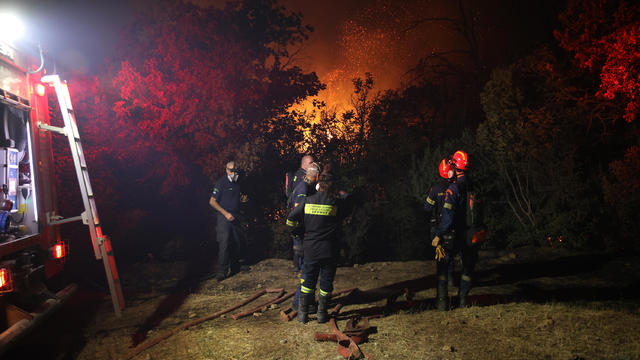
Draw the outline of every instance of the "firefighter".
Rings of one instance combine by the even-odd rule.
[[[320,172],[320,166],[315,162],[308,165],[305,175],[303,177],[303,181],[299,182],[292,193],[292,202],[289,212],[301,204],[308,195],[311,195],[316,192],[316,184],[317,184]],[[294,261],[296,261],[294,265],[297,270],[296,273],[302,269],[304,255],[303,248],[303,237],[302,228],[295,226],[296,224],[287,219],[286,224],[292,228],[291,232],[293,241]],[[298,287],[292,303],[294,309],[298,307],[298,302],[300,294],[300,287]],[[315,312],[314,308],[311,312]]]
[[[314,161],[313,156],[309,155],[304,155],[301,160],[300,167],[293,175],[291,179],[291,193],[288,193],[287,206],[289,211],[293,208],[296,202],[296,198],[302,196],[306,196],[307,190],[304,179],[311,164],[315,164]],[[293,238],[293,258],[294,272],[298,273],[301,269],[301,261],[302,245],[299,238],[294,233]]]
[[[451,165],[455,172],[454,180],[448,187],[445,193],[441,222],[437,228],[431,245],[436,248],[438,283],[436,302],[438,310],[448,310],[448,266],[457,253],[461,254],[463,267],[459,290],[459,307],[467,307],[467,296],[471,286],[471,278],[477,259],[477,248],[468,244],[466,240],[467,221],[466,216],[466,197],[469,186],[469,182],[467,178],[467,172],[469,168],[469,162],[468,153],[458,149],[452,156]]]
[[[430,187],[429,193],[425,200],[424,206],[424,210],[427,214],[430,224],[430,238],[433,239],[437,228],[440,222],[442,213],[442,209],[444,202],[445,192],[449,185],[453,182],[455,173],[450,164],[451,159],[447,158],[443,158],[438,167],[439,175],[444,179]],[[449,262],[448,269],[448,286],[453,287],[453,276],[454,261],[453,260]]]
[[[246,270],[246,268],[240,266],[238,259],[240,229],[237,218],[239,215],[241,202],[246,202],[246,195],[241,194],[240,186],[238,183],[238,170],[235,165],[235,161],[231,160],[225,163],[225,170],[226,174],[219,179],[214,187],[209,203],[217,212],[216,233],[216,239],[219,246],[218,250],[219,268],[216,279],[220,281],[233,274],[241,270]]]
[[[301,159],[300,167],[295,173],[293,179],[293,184],[294,190],[298,183],[303,181],[304,177],[305,173],[306,174],[309,167],[313,162],[314,164],[314,160],[313,156],[309,155],[304,155]]]
[[[308,322],[308,308],[314,299],[316,285],[319,276],[320,284],[317,317],[318,323],[324,323],[329,320],[328,311],[328,305],[333,287],[333,281],[336,273],[338,244],[337,243],[337,236],[340,219],[338,211],[342,201],[337,198],[332,189],[332,183],[330,174],[323,174],[317,185],[317,193],[307,196],[305,200],[289,214],[288,220],[293,223],[299,223],[304,231],[304,258],[301,282],[301,294],[298,311],[298,321],[304,323]]]

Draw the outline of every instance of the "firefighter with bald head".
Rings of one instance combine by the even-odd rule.
[[[320,177],[317,187],[317,192],[308,196],[289,214],[288,219],[290,226],[299,226],[304,234],[303,246],[304,250],[304,258],[301,282],[301,295],[298,310],[298,321],[304,323],[308,321],[308,308],[315,298],[316,285],[319,278],[319,292],[317,314],[317,319],[320,324],[328,321],[328,304],[331,294],[337,265],[338,239],[338,229],[342,216],[343,200],[337,198],[333,190],[332,175],[323,173]]]
[[[466,239],[468,227],[467,222],[467,195],[470,185],[467,175],[470,163],[467,152],[460,150],[454,153],[450,162],[451,166],[455,173],[453,180],[445,191],[440,224],[436,228],[435,235],[432,241],[432,246],[436,248],[436,253],[438,281],[436,303],[438,310],[448,310],[448,266],[457,253],[461,254],[463,267],[459,290],[459,307],[467,307],[467,296],[471,286],[471,278],[477,259],[477,247],[469,244]]]
[[[307,196],[315,193],[320,173],[320,166],[314,162],[307,166],[306,172],[302,180],[297,184],[292,193],[290,212],[304,202]],[[303,249],[304,235],[301,227],[292,226],[291,234],[292,234],[294,258],[294,265],[295,269],[301,270],[304,259],[304,253]],[[299,304],[300,288],[298,288],[293,300],[293,309],[297,308]],[[287,219],[287,226],[295,225],[291,221]]]
[[[216,240],[218,243],[218,262],[219,268],[216,279],[220,281],[226,278],[226,277],[246,268],[240,266],[239,259],[239,235],[240,230],[237,218],[240,212],[241,203],[247,200],[246,195],[241,194],[241,189],[238,183],[238,171],[235,161],[231,160],[225,162],[225,174],[216,182],[209,201],[210,206],[217,211],[216,234]]]

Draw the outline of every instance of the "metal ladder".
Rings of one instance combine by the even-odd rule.
[[[58,75],[47,75],[41,78],[41,82],[50,84],[55,89],[65,126],[62,128],[46,124],[38,123],[38,128],[67,136],[74,163],[85,210],[80,216],[64,219],[47,212],[47,221],[49,225],[55,225],[82,220],[89,228],[94,252],[97,260],[102,258],[115,313],[119,317],[125,305],[110,239],[102,233],[93,191],[91,185],[74,113],[71,102],[67,84],[62,82]]]

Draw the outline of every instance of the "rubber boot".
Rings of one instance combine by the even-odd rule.
[[[330,295],[320,295],[319,298],[317,310],[317,322],[320,323],[325,323],[329,321],[328,308],[328,303],[330,299]]]
[[[315,300],[316,299],[311,299],[311,300],[308,307],[308,313],[311,314],[316,314],[318,310],[318,305]]]
[[[438,280],[438,285],[436,299],[436,306],[439,311],[448,311],[448,282],[446,279]]]
[[[460,286],[459,291],[459,308],[463,308],[468,306],[467,300],[467,296],[469,292],[471,285],[471,277],[464,275],[461,278]]]
[[[308,308],[310,300],[313,296],[313,294],[309,294],[301,293],[300,299],[299,300],[299,304],[297,316],[297,320],[302,323],[306,323],[308,320]]]
[[[448,266],[448,287],[451,288],[455,287],[454,280],[453,282],[454,265],[454,261],[451,261],[449,265]]]

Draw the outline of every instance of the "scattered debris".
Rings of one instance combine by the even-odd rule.
[[[130,359],[145,350],[151,347],[177,333],[187,328],[215,318],[220,317],[249,303],[267,293],[277,293],[276,298],[253,309],[248,311],[232,315],[231,317],[235,320],[261,311],[271,305],[279,303],[294,295],[295,291],[291,291],[285,295],[285,290],[281,288],[279,289],[263,289],[245,300],[228,308],[207,316],[196,319],[181,325],[158,336],[156,338],[150,339],[138,345],[122,358],[124,360]]]
[[[448,352],[455,352],[455,348],[454,347],[449,345],[444,345],[446,346],[443,346],[442,350]]]

